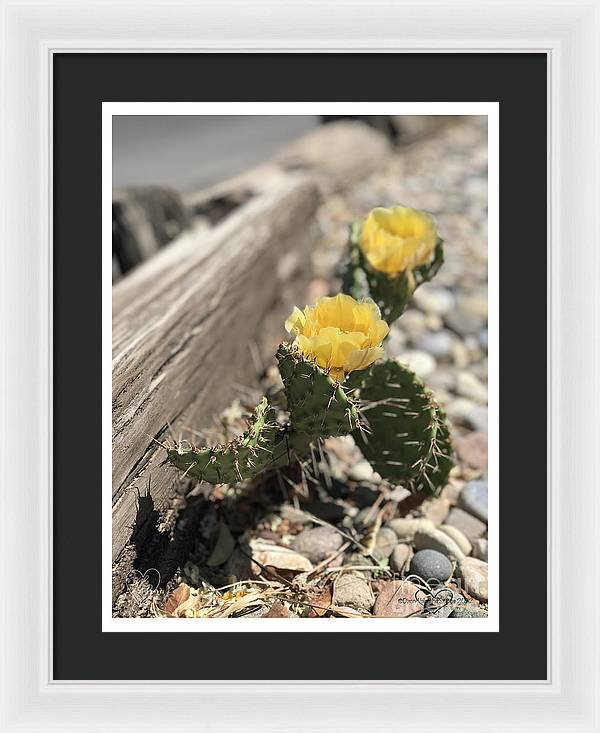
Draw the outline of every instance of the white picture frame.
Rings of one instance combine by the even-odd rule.
[[[600,397],[598,340],[600,304],[597,209],[600,198],[599,131],[600,7],[595,0],[522,0],[517,4],[489,0],[444,0],[388,3],[382,0],[310,3],[258,0],[248,3],[220,0],[163,2],[43,0],[0,3],[2,9],[1,164],[0,316],[1,330],[1,465],[2,661],[2,730],[131,731],[154,729],[249,730],[427,730],[598,731],[600,707],[598,597],[600,585],[597,544],[600,505],[597,496]],[[548,351],[549,481],[548,504],[548,678],[540,681],[519,681],[519,659],[515,659],[514,681],[285,682],[182,682],[56,681],[52,679],[52,296],[52,54],[90,51],[377,52],[544,52],[549,58],[548,97],[548,310]]]

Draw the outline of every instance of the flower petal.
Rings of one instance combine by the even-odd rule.
[[[306,318],[303,312],[295,306],[292,313],[285,322],[285,328],[287,332],[297,336],[303,332],[306,322]]]
[[[357,350],[350,353],[347,358],[344,364],[344,371],[348,373],[352,371],[364,369],[372,364],[384,354],[384,349],[380,347],[372,347],[370,348]]]

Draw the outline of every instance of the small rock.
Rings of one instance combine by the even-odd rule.
[[[432,389],[448,393],[449,392],[454,392],[456,379],[454,370],[444,367],[440,367],[429,376],[427,382]]]
[[[407,337],[403,331],[397,326],[395,325],[390,328],[389,336],[386,342],[385,347],[386,352],[389,356],[393,357],[397,356],[405,350],[407,341]]]
[[[480,331],[479,336],[479,342],[482,348],[487,352],[488,348],[488,330],[489,329],[485,328]]]
[[[459,567],[460,571],[460,575],[464,583],[464,587],[467,593],[481,601],[487,602],[488,598],[488,564],[475,558],[469,557],[462,560]]]
[[[483,470],[487,470],[488,460],[488,447],[487,434],[480,432],[474,432],[460,439],[455,441],[457,454],[462,461],[473,468]]]
[[[482,383],[478,378],[468,371],[459,371],[456,377],[456,391],[462,396],[480,403],[486,404],[488,399],[488,393],[487,386]]]
[[[319,527],[304,530],[293,539],[292,546],[293,549],[314,563],[319,563],[334,554],[340,547],[343,543],[343,538],[339,533],[328,527],[319,526]]]
[[[345,573],[338,576],[334,584],[333,595],[333,604],[337,606],[349,607],[358,610],[370,610],[373,605],[375,599],[372,591],[366,580],[361,576],[348,573]]]
[[[388,498],[394,502],[398,502],[402,501],[412,494],[408,489],[399,486],[390,491]]]
[[[463,597],[447,586],[442,586],[433,590],[425,602],[424,609],[434,618],[444,618],[449,617],[454,610],[458,607],[464,605],[465,601]]]
[[[412,370],[421,378],[425,378],[435,371],[436,367],[436,361],[431,355],[426,352],[417,350],[406,351],[397,357],[398,362]]]
[[[457,333],[463,336],[471,334],[478,334],[484,324],[484,319],[474,313],[470,313],[462,309],[458,308],[445,315],[445,320],[448,327]]]
[[[373,567],[373,560],[370,558],[365,556],[358,552],[352,552],[344,556],[343,567]],[[352,570],[351,572],[357,575],[364,576],[369,576],[371,572],[370,570]]]
[[[381,527],[376,535],[375,544],[371,554],[378,560],[381,560],[390,556],[394,548],[398,544],[398,539],[395,532],[391,528],[385,527]]]
[[[483,618],[487,617],[487,613],[474,604],[470,603],[466,603],[461,605],[457,605],[450,614],[449,618]]]
[[[488,481],[476,480],[478,481],[470,481],[463,489],[459,497],[458,505],[481,520],[487,522],[488,520]]]
[[[402,574],[412,554],[412,549],[409,544],[396,544],[390,556],[390,569],[395,573]]]
[[[279,513],[282,519],[287,519],[292,524],[308,524],[311,520],[304,511],[297,509],[293,506],[288,504],[282,504],[279,510]]]
[[[451,356],[454,342],[456,338],[450,331],[444,329],[440,331],[431,333],[427,333],[420,337],[415,345],[418,350],[426,352],[430,354],[436,359],[444,359]]]
[[[483,538],[477,538],[473,543],[473,548],[472,555],[476,558],[485,562],[488,562],[488,540]]]
[[[464,482],[455,478],[451,478],[448,483],[441,492],[441,496],[448,499],[451,505],[454,506],[457,502],[461,491],[464,486]]]
[[[471,361],[469,351],[464,342],[460,340],[456,340],[453,345],[452,352],[452,356],[455,366],[460,369],[464,369],[469,366]]]
[[[395,533],[400,542],[413,542],[415,534],[419,529],[427,529],[425,528],[435,529],[435,525],[430,520],[423,518],[397,518],[389,521],[385,526],[391,528]]]
[[[356,481],[367,481],[371,480],[374,474],[374,471],[369,462],[363,459],[361,460],[350,468],[347,474],[349,479]]]
[[[377,518],[378,513],[377,509],[373,510],[373,505],[368,505],[370,506],[365,507],[358,512],[353,522],[355,526],[360,528],[364,528],[372,526],[375,522]]]
[[[486,406],[476,404],[472,400],[462,397],[449,401],[446,407],[446,413],[449,419],[456,425],[463,425],[473,430],[487,433],[488,427],[488,410]]]
[[[451,311],[455,305],[455,300],[454,296],[449,290],[425,283],[416,290],[413,296],[414,302],[420,310],[430,313],[443,316]]]
[[[395,580],[378,584],[378,593],[373,608],[373,615],[383,617],[405,617],[422,612],[423,606],[416,599],[416,595],[419,590],[417,586],[409,581]]]
[[[446,498],[440,496],[437,498],[430,501],[424,509],[424,516],[437,526],[443,523],[448,515],[450,508],[450,501]]]
[[[458,545],[465,555],[470,555],[473,549],[471,544],[468,539],[461,530],[456,527],[449,525],[442,525],[439,529],[446,534]]]
[[[279,570],[288,570],[297,572],[310,571],[313,567],[311,562],[305,557],[289,548],[273,544],[264,540],[256,539],[250,542],[252,558],[256,561],[252,566],[252,570],[255,575],[260,574],[264,570],[259,566],[273,567]]]
[[[459,529],[472,545],[475,540],[483,535],[486,531],[487,527],[483,522],[457,506],[451,509],[451,510],[446,520],[445,524]]]
[[[399,322],[399,327],[408,338],[414,342],[423,334],[426,329],[426,318],[424,314],[418,310],[414,309],[406,311]]]
[[[414,541],[414,545],[417,550],[428,549],[435,550],[445,555],[453,561],[460,562],[466,557],[460,548],[448,535],[441,531],[435,528],[433,529],[419,529],[415,534]]]
[[[449,579],[452,574],[453,568],[452,564],[448,558],[443,554],[433,549],[426,549],[417,551],[410,562],[410,574],[417,575],[428,582],[435,580],[435,581],[444,582]]]

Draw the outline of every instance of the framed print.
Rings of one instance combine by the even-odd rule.
[[[57,2],[4,4],[2,112],[3,208],[2,286],[2,563],[5,577],[2,730],[145,730],[153,728],[352,730],[414,728],[500,730],[598,730],[598,630],[595,622],[597,505],[593,495],[598,396],[596,252],[598,12],[594,3],[523,3],[518,7],[456,3],[300,7],[290,3],[221,7],[191,3],[113,6]]]

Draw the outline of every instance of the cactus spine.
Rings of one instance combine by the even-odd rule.
[[[248,428],[243,434],[224,445],[196,448],[186,442],[167,446],[167,461],[192,478],[213,483],[230,483],[254,477],[266,470],[280,468],[296,460],[302,461],[310,455],[311,444],[330,436],[353,435],[365,457],[383,478],[403,485],[413,492],[437,493],[445,484],[452,466],[452,446],[445,416],[431,393],[414,373],[394,360],[372,363],[383,351],[380,344],[388,330],[373,304],[352,302],[368,290],[388,324],[400,316],[417,287],[434,276],[443,262],[443,244],[432,217],[428,214],[404,207],[383,211],[381,243],[378,229],[362,243],[377,249],[385,258],[374,260],[394,275],[374,269],[360,247],[364,221],[354,222],[350,234],[350,258],[343,282],[344,292],[352,297],[323,298],[326,304],[318,314],[319,303],[303,313],[296,308],[288,321],[304,353],[296,346],[284,343],[279,346],[276,356],[286,395],[288,418],[283,424],[278,423],[276,409],[263,397]],[[388,214],[424,222],[429,229],[420,239],[417,235],[418,228],[410,224],[407,235],[385,223]],[[428,264],[413,266],[426,260]]]

